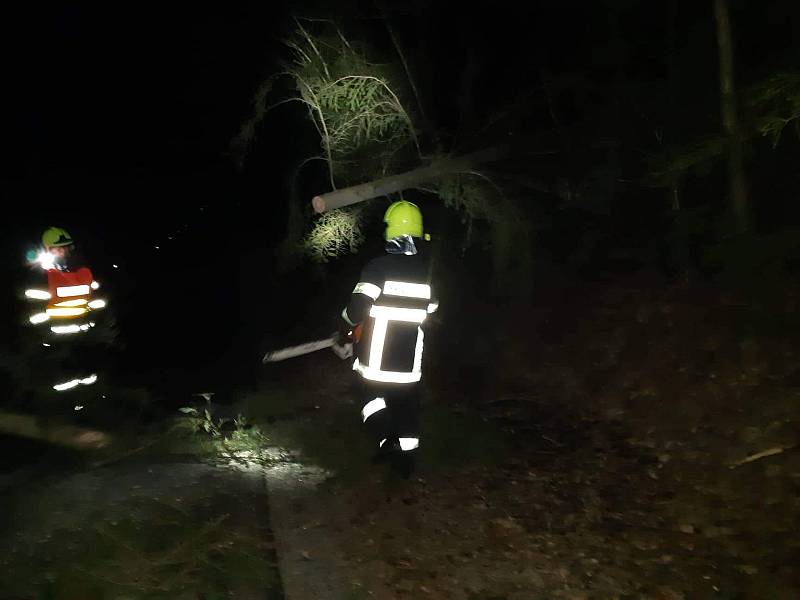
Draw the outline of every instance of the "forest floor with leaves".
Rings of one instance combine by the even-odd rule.
[[[474,600],[650,598],[788,599],[800,597],[800,416],[800,366],[797,359],[797,295],[764,307],[721,293],[634,280],[623,283],[582,285],[540,297],[534,305],[497,309],[490,305],[443,305],[441,317],[425,340],[428,345],[420,456],[417,470],[408,481],[369,461],[373,450],[361,426],[354,376],[332,353],[321,352],[264,368],[261,389],[209,416],[201,404],[176,415],[175,427],[83,468],[45,464],[6,498],[2,598],[169,598],[260,597],[265,591],[292,600],[323,597],[307,590],[337,589],[331,600],[420,598]],[[233,431],[218,432],[220,415],[232,419]]]
[[[3,507],[0,528],[0,600],[157,600],[210,600],[233,597],[244,599],[283,598],[270,526],[268,503],[262,465],[248,458],[253,454],[238,431],[226,439],[199,436],[188,417],[179,417],[174,428],[121,444],[100,457],[46,449],[35,465],[21,468],[13,473],[11,485],[2,489]]]
[[[467,359],[457,333],[432,345],[419,468],[408,482],[368,463],[370,449],[359,429],[358,409],[340,365],[323,354],[301,358],[271,376],[273,389],[250,402],[279,445],[294,449],[291,459],[326,468],[331,476],[315,490],[315,498],[296,507],[298,528],[323,531],[334,540],[352,599],[439,598],[477,600],[647,598],[667,600],[686,598],[795,598],[800,596],[800,499],[800,369],[790,323],[794,310],[791,297],[781,309],[759,310],[728,295],[638,282],[581,286],[531,307],[510,309],[492,323],[495,332],[490,344]],[[315,547],[294,549],[303,560],[315,562]]]

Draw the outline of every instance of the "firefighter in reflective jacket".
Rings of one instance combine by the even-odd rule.
[[[392,203],[385,213],[386,254],[373,259],[365,266],[348,303],[341,314],[339,339],[334,349],[342,358],[352,353],[354,332],[359,331],[353,368],[360,376],[363,386],[362,420],[375,441],[377,457],[391,457],[395,465],[409,473],[416,450],[420,444],[418,427],[419,395],[424,344],[424,327],[427,316],[437,309],[429,279],[429,259],[426,253],[422,216],[418,206],[406,201]]]
[[[63,348],[66,342],[72,346],[67,360],[53,368],[44,370],[46,376],[55,379],[49,385],[54,391],[61,392],[94,384],[97,380],[97,374],[81,365],[82,359],[73,355],[80,352],[80,344],[75,344],[96,326],[92,313],[105,307],[106,302],[94,295],[99,286],[89,268],[81,263],[76,254],[74,240],[66,230],[53,226],[42,234],[43,250],[28,259],[46,271],[46,289],[32,288],[25,290],[25,296],[29,301],[41,304],[29,318],[29,322],[50,331],[43,338],[45,348]]]

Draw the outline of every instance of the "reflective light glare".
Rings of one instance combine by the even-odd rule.
[[[382,357],[388,323],[388,319],[376,319],[373,329],[369,358],[369,365],[376,369],[380,369],[382,361]]]
[[[47,321],[51,317],[46,313],[39,313],[31,316],[28,320],[33,324],[38,324]]]
[[[439,306],[438,302],[428,303],[427,311],[429,314],[433,313],[437,311]]]
[[[81,405],[76,405],[74,408],[75,411],[79,411],[83,409],[84,407]]]
[[[85,314],[87,311],[87,309],[83,307],[65,308],[67,307],[58,307],[56,308],[50,308],[46,309],[47,314],[53,317],[64,317],[79,316]]]
[[[371,283],[365,282],[359,282],[355,287],[352,293],[357,294],[359,293],[364,294],[370,297],[374,300],[377,300],[381,293],[381,289],[376,285]]]
[[[353,364],[353,369],[359,372],[366,379],[373,381],[388,383],[413,383],[421,380],[421,366],[424,343],[424,336],[422,330],[418,328],[412,372],[385,371],[381,369],[382,357],[389,320],[398,320],[416,322],[422,322],[426,315],[425,311],[418,309],[407,309],[378,306],[372,306],[369,315],[375,317],[375,323],[373,328],[368,365],[361,365],[357,358]],[[400,315],[404,318],[395,318]],[[385,318],[389,315],[393,316],[389,318]],[[418,320],[421,315],[422,319]]]
[[[94,309],[92,310],[104,308],[106,305],[106,301],[104,300],[98,299],[96,300],[92,300],[92,301],[88,303],[89,308]]]
[[[385,319],[398,321],[422,323],[425,319],[427,315],[426,310],[373,305],[370,310],[370,316],[379,319]]]
[[[87,295],[90,293],[91,289],[89,285],[79,285],[75,286],[68,286],[58,287],[56,291],[58,297],[66,297]]]
[[[53,389],[57,391],[63,391],[74,388],[80,384],[80,380],[76,379],[61,384],[53,385]]]
[[[112,264],[112,266],[114,269],[118,269],[119,268],[118,265],[114,264]]]
[[[379,397],[372,400],[365,405],[362,410],[362,417],[364,423],[372,415],[386,408],[385,398]]]
[[[421,372],[407,372],[385,371],[365,365],[361,365],[357,358],[353,365],[353,370],[358,371],[367,380],[386,383],[414,383],[421,380]]]
[[[347,311],[346,307],[342,310],[341,316],[348,324],[352,326],[356,326],[356,324],[351,321],[347,313]]]
[[[381,447],[386,443],[387,439],[386,440],[385,438],[381,440],[379,444],[379,447]]]
[[[400,437],[399,440],[400,447],[402,451],[408,451],[413,450],[419,447],[419,438],[404,438]]]
[[[51,345],[47,343],[46,343],[41,344],[45,347],[51,347]]]
[[[386,281],[383,290],[383,294],[398,296],[423,299],[429,300],[431,296],[431,290],[430,285],[396,281]]]
[[[55,265],[55,259],[54,255],[46,251],[44,251],[39,253],[36,260],[40,265],[43,269],[48,270],[53,269]]]
[[[413,364],[412,371],[416,373],[421,373],[422,356],[424,347],[424,334],[420,327],[418,327],[418,332],[415,347],[414,363]]]
[[[99,289],[100,285],[99,282],[95,281],[92,281],[91,285],[91,289],[95,290]]]
[[[88,377],[81,379],[74,379],[67,382],[55,385],[52,387],[57,391],[64,391],[75,387],[82,384],[85,385],[90,385],[94,384],[97,380],[97,374],[93,374]],[[80,405],[80,408],[76,407],[75,410],[79,410],[84,407]]]
[[[31,299],[46,300],[50,300],[51,294],[44,290],[33,289],[29,289],[24,292],[26,297]]]
[[[78,299],[74,300],[70,300],[56,303],[55,306],[60,307],[70,307],[83,306],[87,304],[87,300],[83,299]]]
[[[51,326],[51,331],[54,333],[59,335],[77,333],[81,331],[80,327],[75,324],[71,325]]]

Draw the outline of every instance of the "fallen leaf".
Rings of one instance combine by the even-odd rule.
[[[684,594],[666,586],[661,586],[655,591],[657,592],[653,595],[654,600],[685,600],[685,596]]]
[[[405,592],[411,592],[414,588],[414,582],[410,580],[406,579],[401,579],[403,580],[398,581],[395,587],[397,590]]]
[[[519,524],[516,520],[510,517],[505,518],[499,518],[493,519],[489,522],[497,532],[510,534],[513,533],[524,533],[525,530],[523,526]]]
[[[758,574],[759,570],[758,568],[752,565],[741,565],[736,567],[741,572],[751,576]]]

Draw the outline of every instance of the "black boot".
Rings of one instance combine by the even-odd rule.
[[[412,451],[404,451],[398,450],[391,456],[391,467],[394,472],[403,479],[409,479],[414,471],[416,464],[416,452]]]
[[[372,461],[373,464],[389,463],[394,455],[401,452],[398,439],[395,437],[386,440],[379,448],[373,456]]]

